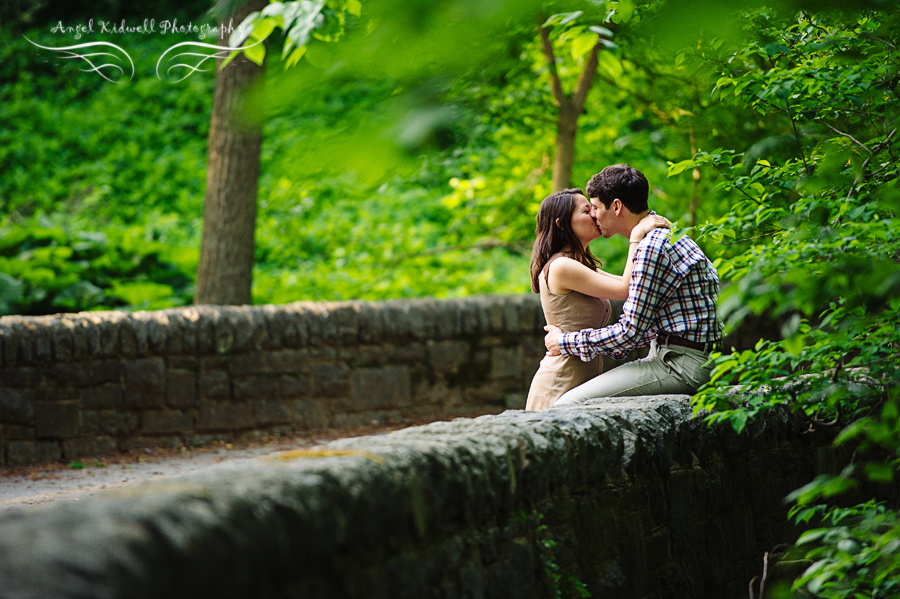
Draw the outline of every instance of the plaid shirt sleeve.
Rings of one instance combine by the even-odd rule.
[[[598,354],[606,354],[618,359],[624,358],[631,350],[648,344],[656,331],[651,330],[659,309],[668,299],[684,277],[674,266],[665,245],[669,243],[671,231],[659,228],[646,237],[637,248],[634,260],[634,266],[630,280],[628,297],[623,307],[623,315],[617,323],[601,329],[590,329],[562,334],[559,339],[559,347],[562,354],[576,356],[585,361],[589,361]]]

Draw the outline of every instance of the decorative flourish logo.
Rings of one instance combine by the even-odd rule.
[[[109,47],[121,53],[127,60],[131,70],[128,80],[133,78],[135,71],[134,64],[129,54],[119,46],[108,42],[92,42],[62,47],[50,47],[37,44],[26,37],[27,41],[37,47],[58,53],[62,59],[81,59],[90,67],[79,69],[84,72],[95,72],[108,81],[118,84],[124,76],[126,70],[119,63],[124,64],[123,57],[113,52],[96,52],[82,53],[81,51],[96,47]],[[107,72],[115,77],[115,78],[108,77]],[[98,64],[104,61],[116,61],[114,62],[105,62]]]
[[[242,47],[220,46],[197,42],[184,42],[176,44],[167,49],[160,57],[157,63],[156,72],[158,79],[164,79],[160,72],[160,67],[166,57],[174,50],[181,47],[190,47],[217,51],[213,53],[195,52],[186,51],[173,54],[168,58],[167,62],[171,62],[184,57],[192,57],[196,64],[190,64],[183,62],[172,64],[166,68],[165,75],[169,76],[173,70],[186,69],[186,74],[173,82],[179,82],[199,71],[204,72],[210,68],[201,68],[206,61],[213,58],[225,58],[235,51],[255,46],[263,42],[261,40],[254,44]]]

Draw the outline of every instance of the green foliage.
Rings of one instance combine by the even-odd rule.
[[[897,218],[900,163],[893,140],[900,120],[898,87],[897,6],[881,10],[780,14],[763,8],[744,15],[748,42],[737,48],[725,44],[705,58],[719,70],[711,96],[722,104],[749,107],[769,124],[769,135],[748,148],[730,147],[696,152],[691,159],[672,163],[668,172],[674,176],[688,168],[712,169],[719,178],[719,190],[732,198],[732,210],[701,228],[704,237],[723,248],[716,263],[721,277],[729,282],[720,297],[720,308],[732,327],[750,313],[768,313],[783,322],[780,342],[760,342],[753,351],[713,355],[713,380],[695,396],[695,411],[710,410],[709,422],[729,422],[739,433],[758,412],[782,404],[808,417],[811,428],[844,427],[835,442],[854,446],[855,461],[837,476],[821,476],[792,494],[798,522],[821,516],[823,527],[803,534],[796,548],[811,564],[792,587],[817,597],[895,596],[899,572],[896,511],[870,503],[850,508],[809,507],[813,502],[833,500],[862,484],[894,481],[900,460],[900,366],[897,359],[900,335],[900,222]],[[723,383],[742,384],[742,395],[729,395]]]
[[[116,307],[155,309],[188,303],[193,295],[193,271],[197,262],[197,249],[167,244],[155,238],[154,227],[111,227],[102,232],[93,231],[87,222],[69,223],[63,218],[39,215],[30,221],[16,222],[9,218],[0,219],[0,309],[5,313],[42,314]]]
[[[542,523],[543,514],[538,514],[537,539],[544,571],[545,583],[555,599],[560,599],[564,597],[585,599],[593,596],[583,582],[574,575],[564,575],[558,562],[557,557],[558,543],[552,539],[548,526]]]
[[[265,46],[261,43],[269,38],[276,28],[282,30],[284,34],[281,56],[285,68],[298,64],[306,52],[312,38],[328,42],[336,41],[344,34],[347,18],[360,16],[362,6],[359,0],[336,0],[311,2],[307,0],[302,1],[272,2],[262,10],[249,14],[234,31],[227,42],[230,47],[237,47],[243,45],[243,52],[247,58],[261,66],[265,57]],[[234,52],[222,63],[221,68],[225,67],[239,52]]]
[[[792,591],[806,590],[814,596],[859,598],[896,596],[900,590],[900,580],[896,575],[900,568],[900,515],[877,502],[871,501],[852,508],[828,507],[822,504],[810,506],[798,506],[792,509],[791,516],[799,525],[814,521],[824,526],[807,530],[800,537],[786,559],[802,560],[807,567],[792,585]]]

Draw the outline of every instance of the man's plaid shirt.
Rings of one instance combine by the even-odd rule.
[[[670,229],[657,228],[652,231],[637,245],[629,287],[629,295],[623,307],[623,314],[617,323],[601,329],[590,329],[562,334],[559,339],[559,347],[562,354],[576,356],[585,362],[602,353],[620,359],[636,348],[648,345],[659,331],[700,343],[717,341],[720,337],[720,329],[716,314],[716,304],[719,288],[718,272],[693,240],[685,236],[672,243]]]

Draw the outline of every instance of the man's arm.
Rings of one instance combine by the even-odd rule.
[[[631,350],[649,343],[649,331],[656,319],[658,312],[681,281],[681,275],[672,266],[668,252],[662,246],[668,242],[668,232],[654,233],[647,243],[640,246],[636,255],[629,287],[629,295],[623,307],[623,315],[617,323],[601,329],[586,329],[580,332],[562,333],[552,340],[562,355],[577,356],[584,361],[588,361],[600,353],[623,359]]]

